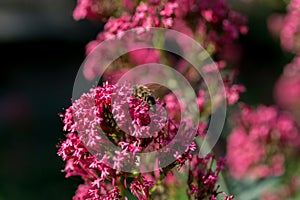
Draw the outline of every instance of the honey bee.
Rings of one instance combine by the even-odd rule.
[[[151,91],[148,87],[141,85],[135,85],[133,88],[133,89],[132,93],[134,97],[142,100],[147,103],[151,111],[155,112],[156,110],[156,104],[155,99]]]

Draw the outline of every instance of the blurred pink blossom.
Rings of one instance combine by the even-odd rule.
[[[257,110],[244,105],[241,108],[241,112],[234,118],[236,122],[233,130],[228,139],[227,152],[228,163],[231,175],[237,179],[248,178],[254,179],[265,178],[272,176],[281,176],[285,170],[285,155],[289,150],[291,148],[299,148],[300,135],[297,129],[296,124],[293,119],[289,114],[282,112],[275,107],[258,106]]]
[[[130,51],[129,53],[129,57],[133,64],[136,65],[140,65],[150,63],[159,63],[160,59],[160,54],[159,50],[157,50],[152,48],[142,48],[134,51]],[[134,48],[139,48],[138,45],[139,44],[133,44],[134,46]],[[146,46],[144,45],[142,45],[142,47]]]
[[[300,108],[300,57],[295,57],[291,63],[285,66],[284,71],[284,72],[279,79],[276,84],[274,90],[274,97],[276,101],[282,108],[286,109],[293,114],[299,124],[300,122],[300,114],[299,110]]]
[[[240,34],[246,34],[248,30],[245,17],[234,11],[229,6],[225,0],[203,1],[205,0],[177,0],[175,1],[169,1],[165,2],[161,1],[153,1],[139,2],[132,13],[123,12],[117,17],[112,15],[107,21],[102,32],[98,34],[96,39],[88,44],[86,48],[86,53],[87,55],[100,43],[105,40],[122,36],[124,32],[134,28],[136,28],[142,32],[147,30],[152,27],[171,28],[186,34],[198,40],[205,49],[209,47],[212,54],[217,52],[218,58],[225,59],[232,61],[236,60],[239,56],[233,55],[229,52],[239,52],[234,47],[234,41],[237,40]],[[138,52],[132,53],[134,64],[146,63],[159,60],[162,55],[157,55],[157,52],[153,50],[138,50]],[[87,69],[87,78],[90,80],[97,71],[93,70]],[[184,52],[185,50],[184,42],[177,41]],[[97,2],[100,4],[106,5],[107,1],[103,0],[102,2]],[[147,55],[146,59],[144,59],[143,55]]]
[[[75,20],[78,20],[86,18],[90,19],[94,19],[98,17],[99,17],[97,1],[95,0],[78,0],[77,3],[77,5],[73,12],[73,16]]]
[[[271,34],[275,37],[279,37],[280,35],[280,33],[284,25],[284,16],[280,14],[272,14],[272,15],[268,17],[267,22],[268,28]]]
[[[230,86],[225,86],[226,95],[227,101],[229,105],[233,105],[234,104],[239,100],[240,96],[241,93],[245,92],[246,89],[245,88],[243,85],[239,85],[235,84]]]
[[[287,13],[284,18],[283,24],[280,35],[282,48],[283,47],[286,51],[297,53],[299,53],[299,41],[300,21],[300,10],[299,8],[300,4],[299,0],[291,0],[290,3],[287,8]]]
[[[215,156],[211,155],[213,154],[209,154],[203,158],[195,157],[194,156],[190,163],[191,167],[191,168],[189,172],[189,177],[188,182],[190,190],[190,192],[195,199],[218,199],[215,197],[219,194],[223,194],[224,196],[224,200],[231,200],[235,197],[232,195],[230,196],[223,192],[219,192],[218,190],[219,186],[217,184],[218,180],[218,176],[221,170],[223,170],[225,167],[226,160],[223,158],[219,158],[219,160],[216,160]],[[213,162],[216,162],[216,168],[214,169],[212,168],[213,164]]]

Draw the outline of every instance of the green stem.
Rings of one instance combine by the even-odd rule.
[[[118,186],[120,190],[121,198],[123,200],[125,200],[125,189],[123,183],[124,179],[122,178],[120,178],[118,182]]]

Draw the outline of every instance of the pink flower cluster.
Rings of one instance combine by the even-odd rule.
[[[300,57],[295,57],[292,62],[285,66],[284,71],[284,72],[279,79],[276,84],[274,91],[274,95],[275,99],[278,104],[278,105],[292,113],[296,120],[297,120],[298,124],[300,124],[300,111],[299,113],[300,105]]]
[[[133,11],[135,2],[130,0],[113,1],[101,0],[77,0],[77,4],[76,7],[73,12],[73,18],[76,20],[87,19],[95,21],[105,21],[111,17],[112,16],[118,16],[121,14],[119,13],[127,12],[131,12]]]
[[[145,100],[134,95],[132,86],[128,84],[110,84],[106,83],[101,87],[92,88],[89,92],[84,94],[70,106],[62,116],[64,125],[63,130],[67,132],[66,139],[59,144],[58,154],[66,163],[64,170],[66,177],[78,176],[82,178],[83,184],[79,185],[73,200],[127,199],[125,193],[129,192],[140,200],[154,199],[157,188],[165,188],[177,182],[171,171],[177,168],[187,168],[189,172],[188,185],[191,195],[196,199],[208,199],[215,200],[219,194],[225,195],[224,200],[232,200],[234,197],[218,190],[218,175],[225,166],[225,160],[221,158],[216,164],[216,169],[212,168],[215,158],[212,154],[202,158],[193,153],[198,149],[195,141],[185,145],[186,140],[193,141],[194,137],[193,132],[197,132],[196,137],[204,137],[207,123],[204,119],[197,128],[192,125],[191,121],[181,118],[181,113],[185,111],[173,94],[166,95],[163,99],[163,104],[155,98],[155,111]],[[211,55],[215,56],[219,61],[217,65],[219,70],[225,68],[227,59],[230,52],[225,54],[224,49],[230,49],[239,35],[247,33],[246,19],[241,15],[231,10],[225,0],[168,0],[164,1],[152,0],[141,1],[122,0],[118,1],[96,0],[79,0],[73,14],[76,20],[86,18],[105,22],[103,33],[99,33],[96,39],[87,45],[86,50],[87,55],[100,43],[108,39],[112,40],[124,36],[125,32],[135,28],[139,36],[152,27],[170,28],[191,36],[203,45]],[[113,69],[107,70],[108,74],[102,75],[105,80],[110,79],[114,81],[135,64],[156,63],[163,61],[179,68],[184,76],[194,85],[204,82],[202,78],[197,77],[187,62],[156,50],[146,48],[130,52],[114,62]],[[230,79],[225,84],[228,105],[236,103],[241,93],[246,89],[242,86],[233,84]],[[210,113],[210,108],[206,89],[200,89],[195,100],[201,113],[207,113],[203,118],[207,118]],[[84,69],[84,75],[91,81],[100,72],[87,64]],[[278,117],[276,123],[281,124],[279,131],[285,132],[289,127],[289,121]],[[160,152],[155,159],[150,161],[140,155],[151,152]],[[280,168],[283,161],[280,154],[273,158],[276,170]],[[171,157],[175,160],[165,167],[155,167]],[[149,165],[155,165],[154,172],[140,173]],[[182,41],[178,41],[179,48],[184,51],[190,47]],[[288,134],[282,134],[291,136],[281,140],[290,142],[292,136]],[[205,66],[205,70],[211,70],[215,67]],[[231,158],[235,157],[235,152],[229,149],[229,153],[234,154]],[[129,41],[127,45],[138,45]],[[163,40],[158,45],[163,46],[165,41]],[[141,46],[145,47],[141,40]],[[180,153],[179,149],[185,150]],[[271,127],[275,130],[272,123]],[[167,115],[164,110],[168,111]]]
[[[278,14],[274,14],[269,17],[268,21],[268,25],[269,29],[274,36],[280,36],[281,44],[282,48],[287,51],[299,54],[300,50],[299,42],[300,24],[300,1],[298,0],[291,0],[288,6],[287,7],[287,13],[284,15]]]
[[[157,1],[161,3],[153,4],[149,4],[141,2],[136,8],[134,14],[132,15],[125,13],[118,18],[110,17],[104,27],[104,30],[98,34],[96,40],[90,42],[87,46],[87,55],[101,42],[107,39],[114,38],[116,36],[121,37],[124,32],[134,28],[139,30],[142,32],[152,27],[161,27],[168,28],[172,27],[173,23],[174,10],[179,6],[176,2],[169,2],[165,3]]]
[[[298,0],[291,0],[290,3],[287,8],[288,13],[287,14],[284,18],[283,27],[282,27],[280,35],[281,39],[281,44],[284,49],[291,52],[297,52],[299,53],[300,48],[298,42],[299,44],[300,18],[300,1]]]
[[[175,94],[171,93],[170,93],[166,95],[163,100],[166,106],[166,108],[170,117],[175,120],[178,121],[181,119],[181,112],[183,112],[186,110],[186,106],[183,104],[181,105],[178,100]],[[199,90],[198,93],[198,95],[195,101],[198,106],[200,112],[203,112],[205,108],[206,105],[204,104],[206,103],[205,94],[204,90]]]
[[[152,27],[156,27],[171,28],[186,34],[194,38],[204,46],[211,54],[215,54],[218,59],[234,60],[237,56],[235,52],[230,54],[231,50],[236,48],[232,47],[234,41],[238,39],[239,35],[247,33],[246,19],[241,15],[231,9],[225,0],[212,0],[214,1],[200,0],[150,1],[143,2],[136,1],[135,6],[131,6],[133,10],[129,12],[128,9],[122,10],[120,18],[113,15],[107,21],[102,32],[98,34],[97,38],[89,43],[86,48],[86,53],[89,54],[98,44],[107,39],[111,39],[115,37],[122,37],[125,31],[135,28],[143,32]],[[131,68],[132,64],[137,65],[148,63],[160,63],[165,60],[175,68],[183,73],[191,82],[198,84],[202,79],[194,75],[197,74],[187,62],[182,62],[182,59],[177,60],[169,57],[154,49],[141,49],[129,52],[122,61],[122,65],[127,67],[122,69],[122,73],[120,73],[121,69],[112,65],[109,67],[111,68],[109,79],[104,75],[105,80],[113,82],[125,71]],[[244,86],[227,84],[226,89],[228,104],[232,105],[238,101],[240,94],[245,91]],[[88,80],[92,80],[98,75],[99,71],[94,66],[88,65],[84,65],[84,75]],[[226,61],[221,61],[216,64],[220,65],[220,70],[226,67]],[[184,47],[184,42],[181,41],[177,44],[182,51],[189,47]],[[98,5],[106,5],[107,1],[103,0]],[[129,3],[129,1],[119,2],[124,4]],[[234,55],[232,59],[227,55]],[[127,45],[140,45],[136,43]],[[142,44],[143,48],[146,45]]]
[[[83,18],[93,19],[99,17],[98,9],[99,9],[98,5],[96,0],[78,0],[77,3],[77,5],[73,12],[73,18],[76,20],[85,19]]]
[[[277,104],[291,113],[300,125],[300,114],[299,110],[300,106],[299,102],[300,98],[300,60],[299,56],[300,48],[299,43],[300,39],[299,35],[300,31],[300,0],[291,0],[287,8],[287,15],[280,15],[276,14],[271,16],[269,19],[269,29],[275,34],[280,34],[281,44],[283,49],[290,52],[294,53],[296,55],[292,61],[284,67],[284,72],[279,79],[276,84],[274,90],[274,97]]]
[[[278,110],[277,108],[273,107],[260,106],[256,109],[243,105],[241,108],[241,113],[235,118],[236,124],[234,129],[228,138],[227,155],[228,163],[230,172],[235,179],[250,178],[255,179],[264,178],[272,176],[281,176],[285,170],[285,155],[292,149],[300,147],[300,135],[297,129],[297,127],[291,116]]]
[[[214,0],[210,1],[202,0],[178,0],[179,8],[175,11],[176,19],[176,23],[178,20],[178,27],[175,23],[175,29],[179,31],[187,29],[187,33],[192,32],[195,36],[199,36],[204,39],[209,41],[209,43],[202,41],[204,46],[212,43],[217,52],[220,54],[223,47],[230,44],[239,37],[239,34],[246,34],[248,30],[246,26],[246,19],[241,15],[231,10],[229,6],[225,0]]]
[[[193,157],[193,158],[190,163],[190,168],[188,182],[190,190],[190,192],[194,197],[196,199],[205,199],[216,200],[218,194],[223,194],[225,195],[224,200],[231,200],[235,197],[233,195],[229,196],[225,193],[224,192],[220,192],[219,193],[217,184],[218,180],[218,176],[221,170],[225,169],[225,158],[220,158],[217,162],[216,166],[217,165],[215,170],[212,169],[213,163],[215,161],[215,157],[211,154],[208,154],[207,156],[203,158],[197,157]]]
[[[225,87],[226,97],[228,105],[232,105],[236,103],[239,100],[241,93],[245,92],[246,89],[245,88],[243,85],[234,84],[232,85],[226,85]]]
[[[89,93],[84,94],[77,100],[73,104],[62,117],[65,125],[63,129],[69,133],[66,135],[67,139],[60,144],[58,154],[66,163],[65,169],[66,177],[79,176],[83,179],[84,183],[78,187],[74,200],[85,199],[119,199],[123,195],[121,191],[125,189],[129,190],[141,200],[148,199],[150,194],[149,191],[155,183],[155,181],[148,179],[143,174],[132,174],[121,170],[123,166],[134,168],[139,161],[135,154],[141,152],[145,152],[158,150],[168,144],[174,137],[177,133],[179,126],[170,119],[166,119],[159,115],[159,102],[157,102],[156,114],[150,111],[149,106],[140,99],[132,95],[132,88],[127,85],[118,86],[106,84],[102,87],[93,88]],[[176,161],[166,168],[157,169],[159,178],[161,174],[166,174],[174,167],[183,165],[186,161],[192,158],[191,152],[195,150],[195,142],[187,146],[184,144],[181,148],[185,148],[184,155],[179,155],[176,149],[180,148],[180,141],[184,143],[184,138],[179,138],[176,143],[176,147],[168,150],[174,157]],[[117,150],[109,148],[113,145],[118,147]],[[116,97],[115,101],[112,104],[112,97]],[[140,163],[139,167],[143,168],[143,164]],[[129,185],[129,178],[133,180]],[[153,129],[158,129],[155,133]],[[188,137],[188,133],[184,135]]]
[[[239,36],[239,34],[243,34],[247,33],[246,20],[243,16],[231,10],[225,0],[215,0],[211,1],[201,0],[178,0],[174,1],[169,1],[165,2],[161,1],[149,1],[137,3],[133,13],[122,11],[120,17],[116,18],[111,15],[104,27],[104,31],[99,34],[96,40],[90,42],[87,46],[87,54],[102,41],[117,36],[121,36],[126,31],[134,28],[138,28],[142,31],[146,30],[151,27],[157,27],[170,28],[184,33],[190,36],[195,36],[204,46],[213,45],[216,52],[222,53],[222,49],[226,46],[230,46]],[[84,18],[79,16],[85,16],[76,13],[85,13],[91,9],[83,8],[81,1],[84,0],[79,0],[78,5],[74,12],[75,19]],[[92,5],[98,3],[100,7],[109,3],[105,0],[97,2],[91,3],[90,0],[86,0]]]

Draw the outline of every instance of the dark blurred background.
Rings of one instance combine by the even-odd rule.
[[[56,154],[56,146],[60,139],[64,139],[61,120],[58,114],[70,105],[73,83],[78,69],[84,58],[84,47],[87,42],[95,38],[100,26],[87,21],[81,21],[77,22],[72,19],[72,11],[76,4],[75,0],[54,1],[50,0],[0,0],[0,55],[1,61],[0,84],[0,139],[1,143],[0,150],[0,200],[71,199],[79,181],[78,179],[65,179],[62,171],[64,164]],[[283,5],[272,6],[261,3],[259,7],[240,4],[235,5],[236,9],[244,12],[249,18],[249,24],[250,30],[249,34],[241,39],[244,54],[239,65],[241,72],[237,80],[246,85],[248,92],[242,96],[243,100],[251,104],[265,103],[272,104],[272,88],[284,65],[291,59],[291,55],[286,55],[281,52],[278,42],[269,35],[266,24],[266,17],[273,11],[284,12]]]
[[[50,0],[0,0],[0,55],[1,61],[0,84],[0,142],[0,200],[39,199],[71,199],[79,180],[66,180],[62,171],[64,164],[56,154],[59,139],[64,139],[61,120],[58,114],[70,105],[73,83],[78,69],[84,58],[84,45],[95,37],[100,27],[87,21],[75,22],[72,17],[72,11],[76,4],[75,0],[54,1]]]

